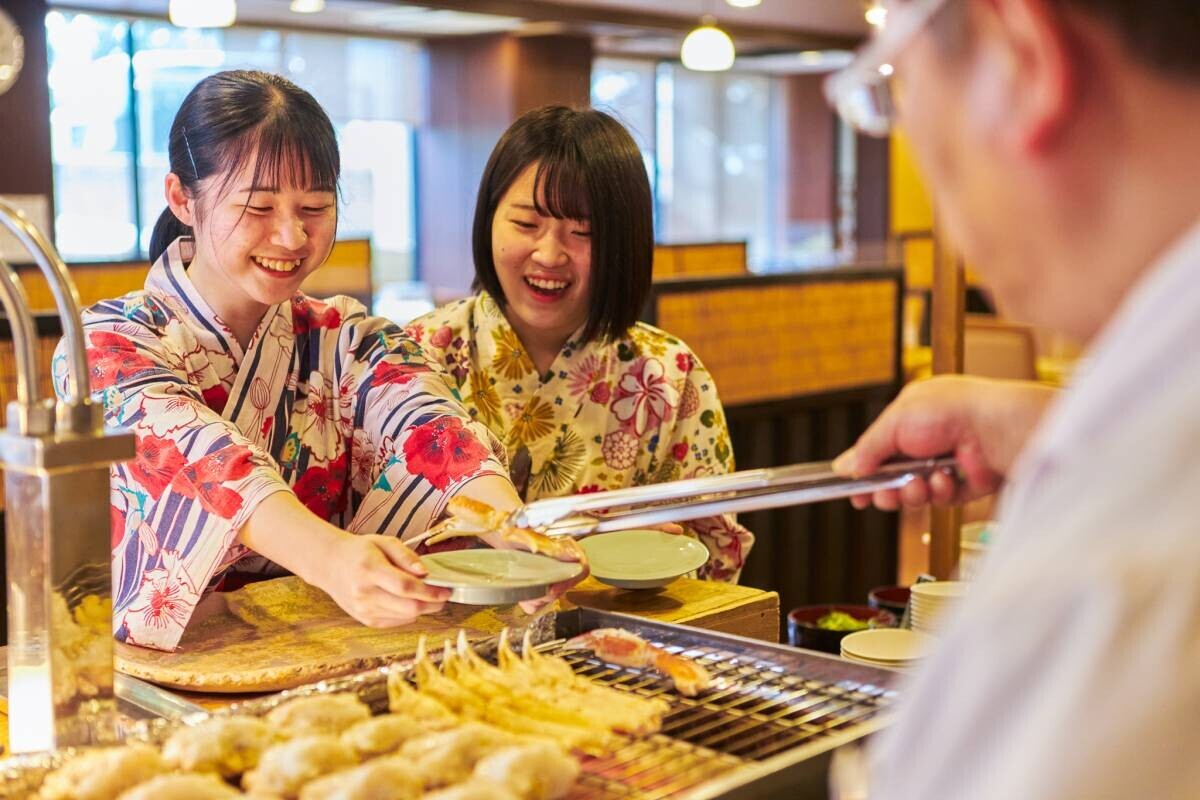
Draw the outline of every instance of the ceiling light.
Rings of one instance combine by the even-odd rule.
[[[878,72],[882,75],[886,77],[890,77],[894,72],[893,66],[889,63],[883,63],[878,68]]]
[[[723,71],[731,68],[735,59],[735,50],[733,42],[729,36],[715,24],[715,20],[710,17],[704,17],[700,26],[689,33],[683,42],[681,50],[681,60],[685,68],[696,71]]]
[[[886,7],[877,2],[872,2],[866,10],[865,15],[866,20],[871,26],[881,27],[885,24],[888,12]]]
[[[730,6],[737,8],[748,8],[755,7],[761,4],[762,0],[726,0],[726,3]]]
[[[233,25],[236,18],[236,0],[170,0],[168,14],[170,22],[175,26],[189,28],[227,27]]]
[[[317,13],[323,11],[325,7],[325,0],[291,0],[290,11],[298,13]]]

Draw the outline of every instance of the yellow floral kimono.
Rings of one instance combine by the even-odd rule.
[[[620,341],[567,342],[547,373],[541,376],[497,304],[486,292],[436,309],[411,323],[404,331],[421,344],[427,356],[444,364],[453,387],[473,418],[487,425],[505,443],[515,485],[526,501],[578,493],[610,490],[733,471],[733,459],[725,417],[710,374],[683,342],[652,326],[638,323]],[[711,557],[701,574],[712,579],[736,581],[755,538],[730,515],[691,521],[685,526],[708,547]]]

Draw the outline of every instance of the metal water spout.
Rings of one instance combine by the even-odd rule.
[[[134,456],[134,436],[121,432],[104,432],[103,409],[90,400],[89,370],[78,295],[66,267],[46,237],[16,209],[0,199],[0,219],[36,261],[53,292],[66,341],[69,379],[65,401],[42,396],[37,369],[38,335],[26,296],[14,270],[0,257],[0,299],[11,327],[16,366],[16,399],[7,408],[7,429],[0,433],[0,461],[4,470],[7,561],[9,742],[14,754],[111,740],[116,734],[111,622],[110,465]]]

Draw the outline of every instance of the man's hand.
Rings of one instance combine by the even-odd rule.
[[[861,510],[873,503],[882,510],[894,510],[903,505],[913,507],[959,503],[996,492],[1043,414],[1058,392],[1036,383],[992,380],[959,376],[944,376],[909,385],[848,451],[837,458],[833,466],[839,474],[856,477],[870,475],[892,458],[928,458],[952,453],[959,464],[959,477],[938,471],[927,480],[918,478],[899,490],[889,490],[852,498],[852,503]]]

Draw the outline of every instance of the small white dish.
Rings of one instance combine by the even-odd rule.
[[[903,629],[875,629],[851,634],[842,639],[841,650],[845,656],[882,665],[903,665],[922,659],[936,642],[935,638],[927,634]]]
[[[579,563],[557,561],[548,557],[515,550],[465,549],[423,555],[420,560],[429,573],[425,581],[430,585],[452,589],[450,601],[470,605],[504,605],[545,596],[552,585],[572,578],[580,574],[582,567]]]
[[[620,531],[593,535],[579,541],[587,555],[591,573],[598,581],[618,588],[641,589],[665,586],[674,580],[695,570],[707,562],[710,553],[702,543],[688,536],[647,529]]]

